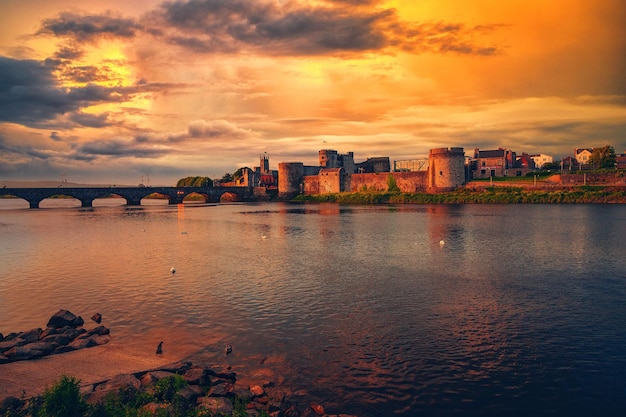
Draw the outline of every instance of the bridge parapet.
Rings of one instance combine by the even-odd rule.
[[[180,204],[188,194],[196,193],[204,196],[207,202],[219,202],[224,194],[234,195],[240,201],[255,201],[254,187],[99,187],[67,188],[59,187],[57,188],[0,188],[0,195],[9,195],[24,199],[29,202],[30,208],[39,208],[39,203],[43,200],[58,195],[66,195],[78,199],[83,207],[92,207],[93,200],[113,194],[122,197],[127,201],[127,205],[140,205],[142,199],[156,193],[168,196],[170,204]]]

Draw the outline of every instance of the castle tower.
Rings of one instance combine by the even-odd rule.
[[[290,199],[301,193],[301,185],[304,172],[304,165],[300,162],[291,162],[289,163],[279,163],[278,168],[278,195],[279,199]]]
[[[265,174],[270,173],[269,166],[269,158],[266,153],[260,156],[260,172],[261,174]]]
[[[339,168],[338,161],[338,154],[336,150],[319,150],[319,166],[323,168]]]
[[[430,192],[452,190],[464,184],[465,182],[465,157],[463,148],[455,147],[450,148],[441,148],[431,149],[429,155],[429,164],[428,187]]]

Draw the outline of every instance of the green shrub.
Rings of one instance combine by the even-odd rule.
[[[42,417],[81,417],[87,408],[87,406],[80,394],[80,381],[72,376],[62,375],[58,382],[50,388],[46,388],[43,394],[43,401],[42,408],[38,414]]]
[[[388,191],[391,192],[396,192],[400,191],[395,178],[390,172],[387,177],[387,181]]]
[[[184,378],[180,375],[173,375],[160,379],[155,385],[155,396],[158,400],[166,402],[172,402],[179,390],[187,385],[187,383]]]

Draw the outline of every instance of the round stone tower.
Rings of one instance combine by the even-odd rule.
[[[452,190],[465,184],[465,160],[464,149],[459,147],[453,147],[451,148],[441,148],[431,149],[429,155],[429,166],[428,187],[430,192],[445,191]]]
[[[287,163],[278,163],[278,198],[285,200],[290,199],[301,193],[301,185],[304,172],[304,167],[302,162],[291,162]]]

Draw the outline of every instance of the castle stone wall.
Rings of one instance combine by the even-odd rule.
[[[303,194],[308,195],[315,195],[320,194],[320,188],[319,184],[320,184],[319,178],[316,174],[311,176],[305,176],[303,179]]]
[[[389,187],[389,176],[393,177],[396,185],[401,192],[411,193],[420,192],[437,192],[455,189],[465,184],[465,157],[463,148],[443,148],[431,149],[429,156],[429,171],[363,173],[344,176],[338,173],[327,173],[321,179],[320,167],[306,167],[301,163],[279,163],[279,199],[289,199],[300,193],[311,195],[345,191],[355,192],[364,191],[387,191]],[[324,152],[325,157],[330,156]]]
[[[375,173],[353,174],[350,183],[350,191],[355,192],[368,190],[373,191],[388,191],[388,178],[390,174],[395,180],[397,186],[400,191],[409,193],[416,192],[425,192],[427,188],[427,172],[421,171],[416,172],[391,172]]]

